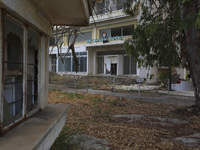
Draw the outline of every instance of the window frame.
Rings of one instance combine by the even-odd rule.
[[[1,98],[0,105],[0,135],[2,135],[6,132],[13,128],[17,124],[24,121],[27,118],[39,111],[40,104],[39,97],[39,84],[40,76],[39,76],[41,68],[40,65],[41,39],[41,34],[35,30],[30,27],[25,25],[25,24],[14,17],[8,13],[3,14],[1,10],[0,14],[1,18],[2,18],[3,22],[1,20],[1,23],[0,27],[2,32],[1,33],[1,37],[2,37],[1,41],[2,45],[2,49],[0,53],[2,64],[0,65],[2,65],[0,73],[2,73],[2,76],[0,80],[1,84],[0,91],[1,89],[1,95],[0,93]],[[6,49],[5,44],[6,46],[5,32],[4,34],[5,27],[4,22],[5,18],[7,18],[12,22],[23,29],[23,39],[21,40],[22,46],[22,69],[23,67],[22,76],[23,74],[22,83],[22,108],[21,110],[22,114],[20,118],[15,120],[7,125],[3,126],[4,114],[4,83],[5,85],[4,76],[5,69],[4,64],[4,58]],[[38,56],[37,79],[37,95],[38,93],[37,102],[38,100],[37,108],[27,113],[27,96],[28,96],[26,91],[28,90],[27,87],[28,81],[27,76],[28,74],[26,70],[28,69],[28,53],[29,49],[28,44],[28,32],[29,30],[38,36]],[[8,32],[11,33],[13,32]]]
[[[132,61],[133,57],[132,56],[124,55],[124,57],[129,57],[129,67],[128,71],[129,73],[127,74],[124,73],[125,72],[123,69],[123,72],[124,75],[137,75],[137,71],[138,73],[137,68],[137,62],[135,62],[135,74],[130,73],[133,72],[132,71]],[[123,67],[124,65],[124,59],[123,61]],[[125,69],[124,66],[123,68]]]
[[[86,58],[86,64],[85,68],[86,66],[86,71],[80,71],[80,65],[79,66],[78,72],[79,71],[81,73],[86,73],[88,69],[87,66],[88,61],[87,63],[88,56],[88,52],[87,51],[84,51],[80,52],[76,52],[76,55],[79,65],[80,63],[80,59],[78,58],[84,58],[82,57]],[[70,58],[71,62],[70,69],[70,71],[65,71],[67,70],[63,71],[60,71],[59,67],[60,69],[60,63],[62,62],[58,61],[58,72],[68,72],[75,73],[76,72],[74,67],[73,69],[74,64],[73,57],[72,53],[68,53],[70,54],[70,56],[66,56],[66,58]],[[80,54],[83,53],[87,53],[83,55]],[[60,59],[59,57],[58,59]]]

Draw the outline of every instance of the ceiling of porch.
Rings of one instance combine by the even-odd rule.
[[[92,14],[91,4],[90,0],[41,0],[29,0],[40,13],[41,14],[53,25],[57,25],[74,26],[88,26],[90,17]]]

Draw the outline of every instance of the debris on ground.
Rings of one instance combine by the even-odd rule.
[[[49,96],[49,103],[68,103],[72,106],[67,113],[67,119],[65,127],[70,128],[74,131],[78,129],[82,130],[82,134],[89,135],[93,137],[107,140],[110,150],[121,150],[128,149],[126,150],[153,149],[177,149],[198,150],[200,147],[200,117],[196,111],[196,109],[191,109],[191,107],[161,103],[148,102],[123,98],[108,96],[105,95],[93,94],[68,93],[60,91],[50,91]],[[187,111],[189,107],[191,111]]]

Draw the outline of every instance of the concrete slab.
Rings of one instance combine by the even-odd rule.
[[[108,144],[107,140],[93,137],[88,135],[83,134],[79,135],[74,135],[73,138],[75,139],[72,141],[78,145],[83,149],[88,150],[107,150],[109,149],[107,145],[108,145]]]
[[[50,149],[51,146],[59,134],[63,127],[66,121],[66,113],[70,106],[69,104],[48,104],[48,106],[44,108],[41,112],[39,112],[19,125],[8,132],[2,137],[0,137],[0,150],[11,150],[15,149],[26,150],[31,150],[35,149],[40,150],[45,150]]]
[[[181,120],[176,118],[169,118],[155,117],[149,117],[155,119],[156,119],[162,122],[166,122],[179,125],[181,124],[185,124],[189,123],[189,122],[185,120]]]
[[[184,96],[194,97],[194,91],[169,91],[170,96],[171,95],[175,95]],[[168,91],[158,90],[157,92],[161,93],[168,94]]]
[[[113,117],[123,118],[127,118],[135,121],[140,119],[145,116],[141,115],[143,114],[132,114],[128,115],[114,115]]]

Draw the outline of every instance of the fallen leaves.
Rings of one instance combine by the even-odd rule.
[[[90,135],[98,138],[102,138],[108,140],[110,149],[134,150],[139,149],[195,149],[172,140],[176,135],[185,134],[189,134],[189,129],[196,130],[200,129],[200,119],[194,115],[190,117],[186,117],[182,114],[176,113],[177,109],[181,109],[181,106],[177,106],[165,104],[161,104],[142,102],[132,100],[128,99],[121,99],[114,97],[109,97],[102,95],[80,94],[76,94],[71,95],[64,92],[58,91],[51,91],[49,94],[49,103],[67,103],[71,104],[71,108],[67,113],[67,120],[65,126],[76,130],[77,128],[81,129],[84,134]],[[158,120],[153,119],[148,117],[150,116],[152,117],[177,118],[181,119],[184,118],[191,123],[178,126],[173,126],[161,125]],[[127,122],[131,119],[123,118],[117,118],[112,116],[121,114],[119,115],[139,114],[143,114],[143,118],[136,121],[134,120],[130,123]],[[184,128],[184,132],[180,130]],[[155,124],[156,120],[158,123]],[[165,122],[166,124],[169,122]]]

